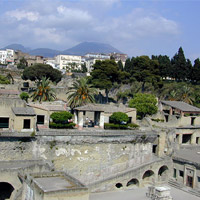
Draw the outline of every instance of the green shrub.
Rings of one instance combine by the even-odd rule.
[[[20,94],[20,97],[21,99],[26,101],[27,103],[28,101],[29,96],[28,93],[24,92],[23,92]]]
[[[151,119],[152,121],[159,122],[164,122],[164,120],[162,119]]]
[[[53,121],[54,122],[60,124],[58,123],[63,124],[68,123],[68,121],[70,118],[71,120],[73,115],[70,113],[66,111],[61,111],[59,112],[55,112],[50,115],[50,117]]]
[[[76,124],[74,123],[68,123],[64,124],[52,122],[50,122],[49,126],[50,128],[61,129],[73,129],[74,128]]]
[[[129,119],[127,114],[120,112],[114,112],[110,117],[110,122],[116,124],[118,124],[127,123]]]
[[[127,129],[128,127],[128,125],[115,124],[111,123],[104,123],[104,129],[110,130],[111,129]]]
[[[10,84],[10,80],[6,77],[2,75],[0,75],[0,84]]]
[[[133,128],[138,128],[140,126],[138,125],[133,123],[129,123],[128,126],[128,127]]]

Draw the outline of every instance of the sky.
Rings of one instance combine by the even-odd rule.
[[[105,43],[109,44],[132,57],[144,55],[168,55],[171,59],[181,46],[183,48],[186,58],[193,60],[200,57],[200,0],[0,0],[0,47],[2,48],[13,43],[21,44],[26,47],[35,48],[49,48],[59,50],[65,50],[84,41]]]

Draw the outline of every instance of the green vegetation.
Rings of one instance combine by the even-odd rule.
[[[128,115],[124,113],[120,112],[115,112],[109,117],[111,118],[109,118],[111,123],[118,124],[127,124],[127,123],[129,120]]]
[[[55,112],[50,115],[50,118],[54,121],[52,122],[59,123],[67,123],[68,121],[68,120],[72,119],[73,115],[70,113],[66,111],[63,111],[59,112]]]
[[[94,95],[97,93],[96,89],[91,87],[91,85],[87,83],[87,79],[85,78],[81,78],[81,79],[74,82],[72,87],[70,87],[68,93],[67,91],[68,97],[68,103],[71,108],[84,105],[88,103],[94,103],[95,101]]]
[[[158,108],[157,107],[157,101],[155,96],[150,94],[138,93],[134,96],[134,98],[129,101],[129,107],[132,107],[137,109],[137,114],[139,119],[141,119],[147,115],[151,115],[156,113]]]
[[[96,62],[93,66],[93,70],[91,73],[90,81],[94,87],[101,89],[105,89],[106,97],[108,103],[108,95],[109,91],[112,87],[114,83],[121,83],[123,79],[124,81],[125,82],[128,77],[129,74],[125,72],[121,72],[117,64],[114,60],[107,60],[103,61],[96,61]]]
[[[35,81],[36,79],[38,81],[42,80],[43,77],[45,77],[53,82],[54,82],[58,83],[61,79],[62,78],[62,74],[59,70],[55,69],[49,65],[45,64],[35,64],[35,65],[25,68],[23,72],[22,79],[27,80]]]
[[[20,97],[21,99],[26,101],[27,102],[28,102],[29,96],[29,94],[25,92],[22,92],[20,95]]]
[[[104,129],[110,130],[111,129],[123,129],[124,130],[128,128],[128,127],[129,126],[120,124],[108,123],[104,123]]]
[[[56,96],[54,90],[50,87],[50,83],[51,83],[49,79],[50,78],[46,79],[46,77],[42,77],[42,80],[38,81],[37,82],[37,86],[32,92],[32,93],[31,97],[33,101],[34,101],[38,100],[39,102],[46,101],[52,101],[56,99]]]
[[[28,64],[25,58],[23,57],[19,60],[21,61],[17,64],[17,68],[20,69],[25,69],[28,65]]]
[[[69,121],[72,119],[73,115],[70,113],[66,111],[62,111],[60,112],[55,112],[50,115],[50,117],[52,120],[52,122],[50,122],[50,128],[57,128],[55,129],[64,128],[70,128],[68,129],[74,128],[76,124]]]
[[[6,77],[2,75],[0,75],[0,84],[10,84],[10,80]]]

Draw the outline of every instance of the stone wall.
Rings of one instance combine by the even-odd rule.
[[[58,136],[50,135],[37,136],[37,139],[32,138],[14,137],[0,137],[0,160],[22,160],[43,159],[51,162],[55,166],[55,170],[62,170],[73,176],[81,181],[85,184],[91,184],[91,183],[105,178],[119,172],[126,170],[126,169],[136,167],[151,161],[153,156],[152,151],[152,143],[155,139],[157,135],[151,134],[147,135],[143,133],[128,134],[124,133],[119,135],[113,134],[94,134],[90,135],[86,134],[79,134],[78,132],[70,135],[62,135]]]

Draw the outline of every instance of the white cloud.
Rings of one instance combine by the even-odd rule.
[[[52,28],[54,29],[48,29],[38,28],[34,28],[33,33],[34,31],[34,34],[39,41],[42,42],[46,42],[50,41],[48,42],[58,43],[62,42],[61,39],[61,35],[56,32],[56,29]]]
[[[19,21],[23,19],[26,19],[32,22],[37,21],[39,18],[39,14],[38,12],[34,12],[22,10],[15,10],[11,11],[8,11],[6,14],[6,15],[14,18],[18,20]]]
[[[115,37],[116,38],[125,40],[134,39],[136,40],[140,38],[149,38],[158,36],[163,35],[169,35],[174,36],[178,35],[180,31],[179,30],[178,24],[174,21],[155,14],[149,13],[142,9],[135,9],[133,12],[127,15],[122,17],[114,18],[108,22],[109,21],[106,21],[102,24],[101,24],[94,28],[98,32],[104,32],[104,34],[111,35]]]
[[[58,8],[57,6],[57,10],[60,15],[65,18],[69,20],[76,21],[90,21],[92,17],[89,15],[87,11],[79,10],[81,9],[76,9],[68,8],[63,6],[59,6]],[[56,16],[59,17],[61,16]]]
[[[27,4],[20,8],[6,12],[6,22],[1,25],[3,31],[15,29],[15,36],[13,36],[17,42],[26,45],[25,42],[32,46],[39,46],[62,49],[63,48],[67,48],[83,41],[93,41],[109,43],[117,47],[125,46],[128,47],[132,41],[151,40],[152,38],[161,37],[166,40],[170,39],[179,34],[179,27],[177,23],[157,13],[152,13],[147,10],[140,8],[135,9],[128,13],[124,14],[116,13],[120,12],[120,0],[93,0],[95,1],[88,0],[70,1],[68,2],[56,0],[55,1],[49,0],[38,0],[34,2],[30,0],[31,4]],[[117,9],[116,5],[119,5],[119,7],[118,11],[111,9],[113,8]],[[4,37],[8,37],[8,34],[1,33]],[[1,37],[0,42],[2,42]]]

